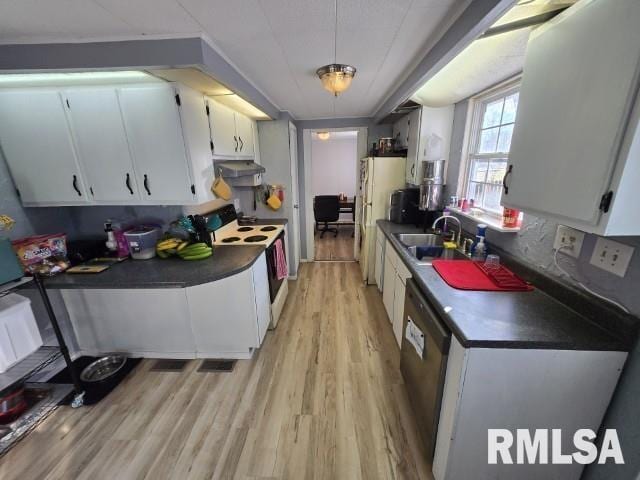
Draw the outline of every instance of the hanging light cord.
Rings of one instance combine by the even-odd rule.
[[[335,0],[335,13],[334,44],[334,63],[337,63],[337,37],[338,17],[338,0]]]
[[[581,282],[576,279],[562,267],[559,264],[557,256],[562,249],[569,248],[569,245],[563,245],[556,249],[553,259],[555,265],[558,270],[585,290],[594,296],[607,302],[615,306],[629,315],[630,312],[625,306],[618,302],[614,300],[602,295],[597,293],[591,289]]]

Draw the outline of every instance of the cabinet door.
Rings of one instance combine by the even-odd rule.
[[[189,323],[189,312],[186,295],[186,289],[78,289],[76,290],[63,290],[62,293],[80,349],[102,353],[115,352],[170,354],[186,354],[187,358],[195,354],[195,343]]]
[[[523,78],[509,161],[512,170],[507,179],[508,192],[503,192],[502,201],[504,205],[593,225],[597,224],[601,213],[599,207],[603,195],[607,192],[629,110],[637,90],[637,73],[640,54],[640,30],[636,22],[640,14],[640,2],[635,0],[581,2],[571,13],[534,33],[527,46]],[[594,31],[606,31],[608,35],[594,35]]]
[[[200,356],[245,353],[260,346],[260,338],[256,308],[256,299],[253,287],[253,278],[251,270],[245,270],[239,274],[213,282],[186,288],[197,352]]]
[[[383,303],[388,316],[389,321],[393,324],[394,312],[394,305],[395,279],[397,275],[395,270],[388,255],[385,255],[383,278]]]
[[[74,136],[81,162],[84,168],[90,193],[93,199],[100,202],[135,203],[140,198],[116,91],[112,88],[79,88],[62,92],[66,98]]]
[[[398,120],[393,126],[393,136],[396,141],[395,143],[396,149],[408,148],[409,125],[409,117],[410,116],[406,115]]]
[[[22,203],[26,205],[71,205],[84,204],[89,201],[79,166],[61,96],[57,90],[10,90],[0,92],[0,143],[17,189],[19,190]]]
[[[383,291],[384,253],[384,245],[383,240],[377,237],[376,243],[375,266],[375,278],[378,289],[381,293]],[[380,233],[378,230],[378,236]]]
[[[406,182],[410,184],[416,185],[420,183],[418,163],[418,152],[420,137],[420,118],[421,109],[417,109],[408,114],[407,154],[406,171]]]
[[[252,268],[253,286],[255,301],[259,341],[260,345],[264,339],[267,330],[271,321],[271,304],[267,268],[266,255],[264,252],[256,261]]]
[[[193,202],[191,174],[188,166],[175,93],[173,87],[163,85],[157,86],[126,87],[119,90],[119,96],[127,134],[129,140],[143,200],[149,203],[186,204]]]
[[[403,328],[404,303],[405,299],[405,291],[406,289],[404,281],[400,274],[396,274],[394,281],[394,297],[393,322],[393,330],[398,346],[400,347],[402,342]]]
[[[179,110],[186,147],[194,182],[197,202],[199,204],[216,199],[211,189],[215,176],[209,127],[204,96],[199,92],[183,86],[179,86],[178,91],[180,95],[181,103]]]
[[[235,112],[229,108],[213,100],[208,99],[209,115],[209,124],[211,136],[214,146],[213,151],[214,155],[231,156],[237,155],[239,144],[236,133],[235,116]]]
[[[252,119],[238,113],[235,114],[236,130],[239,144],[238,153],[240,155],[253,157],[254,153],[254,147],[253,140],[254,136],[253,131],[254,126]]]

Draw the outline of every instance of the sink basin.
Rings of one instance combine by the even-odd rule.
[[[421,265],[431,265],[434,259],[464,259],[468,257],[458,250],[442,248],[443,242],[441,235],[431,234],[394,234],[395,236],[406,249],[416,264]],[[430,252],[429,256],[418,256],[419,247],[426,247]],[[419,253],[424,253],[424,249],[423,251]]]
[[[396,238],[406,247],[425,246],[441,246],[443,243],[442,236],[435,234],[422,234],[419,233],[415,234],[395,234]]]

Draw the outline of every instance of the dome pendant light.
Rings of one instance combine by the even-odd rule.
[[[344,64],[333,63],[319,68],[316,72],[324,88],[336,96],[348,89],[356,72],[356,68],[352,66]],[[335,26],[334,49],[334,62],[336,61],[337,53],[337,0],[335,0]]]

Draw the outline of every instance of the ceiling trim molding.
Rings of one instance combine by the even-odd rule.
[[[492,25],[514,4],[517,0],[484,0],[480,1],[472,1],[440,39],[425,55],[414,69],[387,98],[376,110],[373,118],[377,124],[398,106],[411,97],[418,89],[422,85]]]
[[[54,70],[59,71],[68,71],[118,69],[137,69],[195,67],[209,74],[225,86],[241,97],[254,105],[272,118],[279,118],[280,110],[240,72],[205,40],[199,36],[187,38],[147,39],[74,43],[16,44],[0,45],[0,72],[24,73]]]

